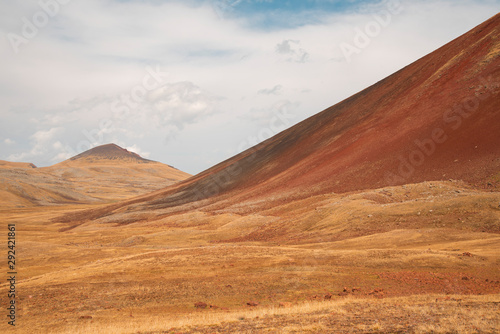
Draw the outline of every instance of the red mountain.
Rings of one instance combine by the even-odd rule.
[[[498,187],[500,174],[500,114],[499,110],[500,38],[500,15],[496,15],[476,28],[390,76],[353,96],[284,131],[264,142],[187,180],[161,191],[95,211],[94,215],[99,216],[115,210],[131,212],[161,209],[162,214],[199,208],[205,211],[212,211],[233,209],[242,212],[249,212],[309,196],[334,192],[346,192],[434,180],[460,179],[475,184]]]

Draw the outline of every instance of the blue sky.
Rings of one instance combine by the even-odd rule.
[[[471,29],[498,12],[500,0],[331,1],[207,0],[174,1],[62,0],[28,0],[20,2],[4,1],[0,5],[0,58],[0,159],[32,162],[41,167],[59,162],[94,146],[113,142],[151,159],[160,161],[194,174],[208,168],[371,85]]]
[[[291,0],[287,1],[227,0],[215,1],[214,7],[219,7],[224,13],[224,17],[239,18],[246,19],[248,27],[266,30],[287,28],[320,23],[330,13],[341,13],[356,10],[359,6],[371,2],[369,1],[353,0],[349,1],[329,0]]]

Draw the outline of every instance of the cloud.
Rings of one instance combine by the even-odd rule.
[[[286,60],[291,62],[304,63],[309,59],[309,55],[304,49],[300,48],[300,40],[283,40],[282,42],[277,44],[275,48],[277,53],[281,55],[287,56]]]
[[[4,144],[8,145],[12,145],[15,144],[15,141],[9,138],[7,138],[4,140]]]
[[[13,154],[8,157],[8,160],[15,161],[30,161],[34,158],[45,155],[50,151],[50,147],[54,147],[53,140],[56,136],[64,132],[64,128],[60,127],[55,127],[45,131],[42,130],[35,132],[30,138],[32,144],[32,148],[28,152],[24,152]]]
[[[71,158],[73,155],[65,149],[64,145],[59,141],[57,141],[53,143],[52,148],[55,153],[53,153],[53,157],[50,159],[51,163],[57,163],[62,161]]]
[[[218,17],[222,19],[227,17],[228,15],[233,13],[235,10],[237,5],[241,3],[241,2],[245,0],[216,0],[212,1],[212,6],[215,12],[217,13]]]
[[[147,107],[151,108],[147,113],[157,121],[159,125],[166,126],[173,126],[180,130],[186,125],[198,122],[215,112],[215,105],[220,98],[213,95],[197,86],[191,82],[176,82],[178,83],[168,84],[151,92],[147,97]]]
[[[277,85],[270,89],[262,89],[258,91],[258,94],[267,95],[278,95],[282,94],[282,89],[284,88],[280,85]]]
[[[154,134],[156,141],[169,140],[173,138],[186,127],[197,123],[216,113],[217,104],[220,99],[190,82],[178,82],[170,84],[165,84],[144,94],[140,99],[133,100],[130,93],[135,89],[121,91],[112,96],[101,95],[86,99],[75,99],[53,111],[48,111],[36,122],[43,126],[51,127],[56,123],[66,130],[66,136],[62,136],[62,131],[50,138],[58,141],[58,145],[52,147],[47,154],[55,157],[49,161],[63,160],[96,146],[114,142],[125,147],[135,147],[139,150],[137,145],[130,145],[130,141],[134,141]],[[39,132],[32,135],[34,145],[30,154],[24,154],[22,158],[40,156],[34,152],[40,152],[38,143],[42,136],[52,132]],[[22,157],[12,156],[17,159]]]

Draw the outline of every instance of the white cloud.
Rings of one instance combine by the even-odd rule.
[[[158,124],[174,126],[181,131],[186,124],[196,123],[215,112],[215,105],[220,98],[216,97],[190,82],[179,82],[172,84],[168,84],[151,92],[146,99],[151,109],[148,115],[157,120]]]
[[[32,145],[31,150],[28,151],[10,155],[7,160],[16,161],[26,161],[30,162],[34,160],[31,160],[49,153],[51,151],[51,147],[54,147],[53,140],[56,136],[64,132],[64,128],[60,127],[55,127],[45,131],[41,130],[34,133],[30,138]]]
[[[308,61],[309,55],[305,50],[300,47],[300,40],[283,40],[282,42],[277,44],[275,48],[277,53],[285,56],[286,61],[301,63]]]
[[[281,95],[282,93],[283,86],[279,85],[277,85],[270,89],[262,89],[258,91],[258,94],[269,95]]]
[[[4,140],[4,144],[8,145],[12,145],[15,144],[15,141],[9,138],[7,138]]]

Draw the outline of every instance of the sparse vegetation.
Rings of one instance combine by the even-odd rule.
[[[271,307],[230,312],[201,312],[174,318],[168,315],[145,315],[134,318],[128,317],[116,318],[101,324],[100,319],[95,319],[91,322],[81,322],[71,327],[65,328],[60,332],[105,334],[132,333],[150,334],[169,333],[252,333],[258,332],[275,333],[391,333],[395,332],[408,333],[495,333],[499,328],[499,312],[500,295],[478,296],[457,296],[427,295],[384,299],[356,299],[350,298],[332,301],[306,302],[286,308]]]
[[[452,182],[436,182],[433,197],[427,194],[428,184],[412,185],[412,199],[400,195],[408,190],[401,187],[386,188],[395,200],[392,204],[364,200],[380,190],[314,197],[259,214],[243,215],[229,212],[217,215],[194,211],[124,226],[99,220],[79,224],[73,229],[61,232],[66,224],[53,219],[67,212],[96,206],[70,206],[30,208],[14,211],[4,209],[1,213],[5,223],[16,222],[21,241],[18,248],[23,273],[18,283],[19,325],[16,332],[107,333],[219,333],[247,332],[296,333],[437,332],[494,332],[498,326],[497,302],[500,290],[500,239],[495,229],[489,230],[482,217],[499,215],[489,204],[497,198],[497,193],[469,190]],[[446,226],[434,226],[431,220],[439,216]],[[454,223],[463,217],[469,217],[467,226]],[[0,302],[5,299],[4,284],[0,288]],[[305,206],[319,208],[309,212],[300,210]],[[194,308],[196,302],[207,304],[206,308]],[[419,213],[427,212],[426,219],[420,219]],[[256,302],[256,307],[247,306],[248,302]]]

